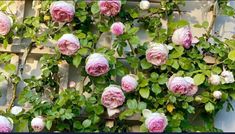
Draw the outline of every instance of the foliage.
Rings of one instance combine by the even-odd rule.
[[[159,8],[150,8],[147,15],[141,15],[142,10],[137,7],[129,8],[126,3],[126,0],[122,0],[122,8],[119,14],[114,17],[106,17],[100,14],[97,0],[89,3],[83,0],[75,0],[75,5],[76,11],[74,20],[70,23],[63,23],[62,25],[54,22],[50,16],[49,7],[52,1],[41,1],[41,8],[39,17],[31,17],[25,18],[22,24],[16,23],[14,18],[14,25],[12,29],[17,30],[17,34],[13,36],[13,31],[5,37],[0,37],[0,41],[4,44],[8,44],[13,37],[18,36],[25,39],[29,39],[39,45],[49,40],[58,40],[64,33],[73,33],[80,41],[81,47],[75,55],[71,56],[61,55],[57,50],[55,55],[43,55],[40,60],[42,73],[40,78],[34,77],[22,80],[27,84],[19,96],[19,104],[24,105],[30,102],[30,108],[16,116],[12,115],[9,111],[3,114],[7,115],[14,120],[15,130],[20,132],[27,131],[33,131],[29,126],[31,119],[38,115],[43,116],[46,120],[46,131],[56,131],[65,132],[69,131],[90,132],[123,132],[128,131],[128,125],[125,121],[131,116],[138,114],[145,108],[166,114],[168,121],[167,132],[193,132],[197,131],[206,132],[216,132],[221,130],[214,127],[214,118],[217,112],[223,108],[223,104],[227,103],[228,110],[233,109],[230,102],[234,97],[235,84],[212,85],[207,81],[212,73],[220,74],[224,67],[234,72],[235,68],[234,62],[235,58],[234,39],[224,41],[220,40],[217,36],[213,35],[208,36],[215,41],[210,43],[206,34],[199,38],[199,43],[189,49],[185,49],[172,43],[171,37],[174,30],[189,24],[186,20],[173,21],[174,19],[173,10],[179,6],[184,4],[184,1],[173,0],[161,1]],[[120,82],[113,79],[122,77],[132,72],[138,76],[138,86],[135,92],[131,93],[125,93],[126,99],[125,104],[119,108],[122,112],[114,117],[108,119],[114,119],[114,126],[110,128],[106,124],[107,115],[106,110],[101,103],[101,95],[105,87],[114,84],[120,85]],[[164,43],[174,47],[170,52],[166,64],[158,67],[151,64],[145,59],[145,54],[149,42],[142,43],[137,35],[140,30],[136,23],[141,24],[152,39],[153,42]],[[172,74],[192,77],[194,81],[199,87],[198,93],[194,96],[186,96],[175,94],[167,90],[166,82]],[[81,71],[82,85],[76,88],[60,89],[59,85],[60,83],[59,66],[62,61],[65,61]],[[99,77],[93,77],[88,75],[85,70],[86,57],[95,52],[103,53],[109,62],[110,68],[108,73]],[[105,32],[109,32],[112,22],[120,21],[125,24],[125,33],[115,38],[111,48],[96,46],[100,35]],[[12,75],[16,67],[9,63],[11,56],[7,54],[0,54],[0,64],[4,64],[5,70]],[[221,12],[226,15],[234,16],[234,10],[227,6],[225,1],[218,1],[221,8]],[[208,64],[203,58],[209,55],[218,60],[218,63]],[[216,90],[220,90],[224,94],[220,100],[214,99],[212,93]],[[209,26],[209,22],[202,22],[204,23],[193,25],[197,28],[202,28],[206,31]],[[139,120],[141,131],[147,131],[144,125],[144,120],[142,116]],[[161,18],[168,21],[168,28],[163,28]],[[0,82],[6,77],[0,72]],[[195,125],[195,120],[202,121],[199,125]],[[125,62],[117,57],[125,57]],[[4,12],[5,7],[0,6]],[[125,49],[130,47],[131,51]],[[85,83],[85,79],[90,79]]]

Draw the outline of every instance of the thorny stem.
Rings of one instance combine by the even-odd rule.
[[[213,7],[212,14],[212,18],[209,26],[206,34],[207,38],[206,37],[207,41],[209,37],[214,25],[217,15],[216,16],[217,7],[217,3],[218,5],[217,0],[214,0],[214,3],[212,7]]]
[[[7,110],[8,111],[11,109],[16,98],[16,93],[17,83],[15,84],[12,83],[13,87],[12,97],[9,103]]]

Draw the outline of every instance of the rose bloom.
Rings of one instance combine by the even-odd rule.
[[[146,54],[146,58],[148,62],[154,65],[158,66],[166,63],[166,59],[167,61],[169,51],[167,47],[165,46],[167,45],[155,43],[151,43],[149,48],[147,49]]]
[[[21,111],[22,113],[23,108],[19,106],[15,106],[13,107],[12,107],[10,112],[15,115],[18,115]]]
[[[145,125],[146,125],[150,133],[151,132],[163,132],[165,129],[168,123],[167,117],[163,114],[159,113],[155,112],[157,113],[151,113],[153,114],[149,115],[145,121]]]
[[[130,92],[135,90],[138,85],[138,83],[135,77],[131,75],[127,75],[125,76],[121,79],[121,83],[122,89],[126,92]]]
[[[118,36],[124,33],[125,26],[124,25],[122,22],[116,22],[112,24],[110,30],[114,35]]]
[[[219,85],[221,80],[220,81],[220,76],[218,75],[212,74],[209,78],[209,82],[213,85]]]
[[[150,2],[147,0],[141,0],[141,1],[139,5],[139,6],[141,10],[145,10],[149,9],[150,5]]]
[[[232,72],[230,71],[228,71],[224,70],[221,74],[222,78],[223,76],[224,82],[225,83],[233,83],[234,81],[234,77]]]
[[[171,76],[168,81],[167,85],[168,89],[174,93],[185,94],[187,93],[188,84],[186,80],[182,77],[177,77]]]
[[[8,34],[12,25],[12,21],[10,17],[6,16],[3,12],[0,11],[0,35],[4,35]]]
[[[79,48],[80,48],[80,44],[78,38],[72,34],[65,34],[58,40],[57,44],[59,48],[59,50],[62,54],[70,56],[76,53]]]
[[[71,22],[73,19],[75,12],[75,7],[73,5],[63,1],[55,1],[57,2],[53,2],[50,7],[50,13],[54,21],[61,22]]]
[[[187,26],[180,28],[174,31],[172,38],[172,42],[176,44],[177,45],[181,45],[185,48],[187,49],[191,47],[193,39],[191,31],[189,27]]]
[[[106,87],[103,92],[102,94],[101,101],[104,106],[109,109],[114,109],[122,105],[123,105],[124,101],[125,101],[125,97],[123,92],[122,91],[118,86],[114,85],[109,85],[111,86]]]
[[[11,132],[13,130],[13,126],[12,122],[9,122],[11,121],[7,118],[1,115],[0,116],[0,132]]]
[[[220,91],[214,91],[213,93],[213,97],[216,99],[220,99],[222,95],[222,92]]]
[[[93,53],[95,54],[91,54],[87,59],[86,66],[85,64],[85,69],[88,74],[92,76],[100,76],[108,72],[109,70],[109,65],[108,61],[102,54],[98,53]]]
[[[174,93],[178,93],[179,94],[191,96],[195,94],[198,90],[198,87],[194,84],[194,80],[190,77],[177,77],[171,76],[169,80],[168,81],[167,85],[168,89]]]
[[[39,116],[34,118],[33,118],[31,122],[31,126],[35,132],[40,132],[44,129],[45,125],[43,117]]]
[[[120,12],[121,8],[121,1],[119,0],[100,0],[98,4],[99,5],[100,13],[106,16],[114,16],[116,15]]]
[[[184,77],[185,81],[187,81],[188,85],[188,87],[186,95],[191,96],[192,96],[197,93],[198,89],[197,85],[195,85],[194,80],[190,77]]]

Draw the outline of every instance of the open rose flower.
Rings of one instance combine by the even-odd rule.
[[[131,75],[127,75],[123,77],[121,81],[121,83],[122,89],[126,92],[130,92],[135,90],[138,85],[138,83],[135,77],[136,76]]]
[[[99,4],[100,13],[106,16],[113,16],[117,15],[120,11],[121,7],[121,1],[119,0],[100,0],[98,4]]]
[[[31,122],[31,126],[35,132],[40,132],[44,129],[45,125],[45,123],[43,117],[39,116],[34,118],[33,118]]]
[[[70,56],[71,55],[75,54],[80,47],[80,44],[78,38],[72,34],[65,34],[58,40],[57,44],[59,48],[59,50],[62,54]]]
[[[117,36],[118,36],[124,33],[125,26],[124,25],[122,22],[116,22],[111,25],[111,29],[110,29],[113,34]]]
[[[118,86],[114,85],[109,85],[111,86],[106,87],[103,92],[102,95],[101,101],[104,106],[109,109],[114,109],[122,105],[123,105],[124,101],[125,103],[125,98],[124,94],[120,88]]]
[[[230,71],[223,70],[223,73],[222,71],[221,75],[224,81],[222,82],[225,83],[233,83],[234,81],[234,76],[232,72]]]
[[[146,119],[145,121],[145,125],[146,125],[150,133],[151,132],[163,132],[165,129],[168,123],[167,117],[164,114],[156,112],[155,113],[151,113]]]
[[[108,72],[109,70],[109,65],[108,61],[102,54],[98,53],[93,53],[95,54],[91,54],[87,59],[86,66],[85,64],[85,69],[88,74],[92,76],[99,76],[104,74]]]
[[[4,116],[0,115],[0,132],[11,132],[13,129],[13,125],[11,121],[7,118]]]
[[[8,34],[10,30],[12,25],[12,21],[10,17],[6,16],[3,12],[0,12],[0,35],[4,35]]]
[[[150,5],[150,2],[147,0],[141,0],[141,1],[139,5],[139,6],[141,10],[145,10],[149,9]]]
[[[167,85],[168,89],[174,93],[178,93],[179,94],[191,96],[195,94],[197,92],[198,88],[194,83],[194,80],[192,78],[188,77],[179,77],[171,76],[169,80],[168,81]]]
[[[199,40],[195,38],[192,37],[192,33],[189,27],[187,26],[180,28],[174,31],[172,38],[172,42],[176,44],[177,45],[181,45],[185,48],[187,49],[191,47],[193,43],[197,43]]]
[[[157,66],[164,64],[165,64],[168,57],[169,50],[168,49],[166,45],[162,44],[155,43],[151,43],[149,47],[146,52],[146,58],[148,62]]]
[[[197,93],[198,89],[197,85],[195,85],[194,80],[190,77],[184,77],[185,81],[187,81],[188,85],[187,91],[186,95],[191,96],[192,96]]]
[[[57,2],[53,2],[50,7],[50,13],[54,21],[61,22],[71,22],[73,19],[75,12],[75,7],[73,5],[63,1],[55,1]]]

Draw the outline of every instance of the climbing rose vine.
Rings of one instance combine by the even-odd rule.
[[[20,71],[16,72],[16,67],[9,63],[13,55],[4,53],[0,55],[0,63],[4,68],[6,72],[0,72],[0,82],[6,80],[14,92],[17,88],[19,83],[24,86],[20,93],[12,97],[5,110],[1,110],[0,121],[0,132],[49,132],[126,132],[130,131],[147,132],[218,132],[222,131],[214,126],[215,115],[224,107],[228,110],[233,110],[231,103],[234,98],[235,89],[234,78],[235,64],[234,39],[221,39],[220,35],[212,33],[213,23],[205,21],[200,24],[193,24],[186,20],[180,20],[176,18],[175,14],[183,15],[180,10],[186,1],[170,0],[159,2],[157,8],[151,1],[143,0],[132,5],[128,0],[91,0],[57,1],[49,0],[38,2],[37,9],[38,16],[31,16],[24,18],[23,22],[17,21],[17,16],[8,11],[4,2],[0,2],[0,42],[6,48],[17,39],[26,40],[30,42],[24,52],[25,63],[31,49],[37,48],[44,53],[48,51],[44,48],[50,48],[50,53],[40,56],[40,76],[24,77],[24,68],[20,67]],[[234,16],[234,10],[224,1],[216,0],[209,9],[225,15]],[[200,36],[193,32],[195,27],[203,29],[204,33]],[[24,62],[24,58],[22,58],[22,65]],[[68,83],[63,82],[68,79]]]

